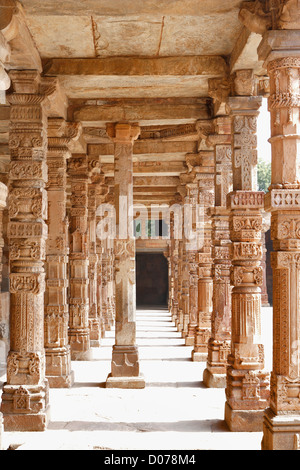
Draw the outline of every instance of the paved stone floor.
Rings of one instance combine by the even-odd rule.
[[[146,390],[118,390],[105,388],[105,380],[110,371],[111,349],[114,342],[114,332],[109,332],[104,340],[101,348],[93,348],[93,360],[89,362],[72,362],[75,375],[75,384],[72,389],[50,389],[51,419],[47,432],[42,433],[4,433],[4,448],[17,448],[21,450],[99,450],[104,449],[129,450],[260,450],[262,433],[230,433],[224,421],[225,394],[223,389],[207,389],[201,381],[205,363],[194,363],[190,360],[192,348],[184,346],[184,342],[171,320],[170,315],[165,309],[137,310],[137,319],[138,341],[141,363],[141,368],[146,380]],[[271,370],[272,308],[263,308],[262,316],[263,338],[266,355],[266,369]]]

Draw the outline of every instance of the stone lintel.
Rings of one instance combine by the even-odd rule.
[[[134,122],[138,121],[140,125],[175,124],[193,123],[200,119],[206,120],[211,118],[212,113],[210,104],[212,100],[205,98],[185,98],[157,99],[117,99],[111,100],[107,99],[99,100],[71,100],[69,110],[69,120],[81,121],[87,127],[92,121],[94,125],[106,125],[107,122],[117,122],[121,121]]]
[[[192,141],[192,142],[187,141],[177,142],[163,142],[159,141],[151,142],[148,141],[144,142],[136,141],[133,150],[133,155],[142,155],[163,154],[168,153],[170,154],[183,153],[183,154],[196,151],[197,143]],[[89,155],[111,156],[114,155],[114,144],[90,144],[88,147],[88,151]]]
[[[151,58],[129,57],[86,58],[77,58],[67,59],[56,58],[45,61],[44,68],[44,73],[49,75],[78,76],[104,76],[145,76],[149,75],[154,76],[198,76],[223,76],[227,74],[228,67],[223,57],[219,56],[179,56],[177,57],[163,57]]]

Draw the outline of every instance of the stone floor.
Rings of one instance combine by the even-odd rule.
[[[42,433],[4,433],[4,448],[17,448],[21,450],[99,450],[103,449],[128,450],[260,450],[262,433],[230,433],[224,421],[224,412],[225,394],[223,389],[207,389],[202,382],[202,376],[205,364],[190,361],[192,347],[186,347],[170,318],[170,314],[164,309],[151,310],[137,310],[137,319],[138,341],[141,363],[141,368],[146,380],[146,390],[118,390],[105,388],[105,380],[110,371],[111,349],[114,342],[114,332],[109,332],[104,340],[101,348],[93,348],[93,360],[89,362],[73,362],[73,369],[75,373],[75,384],[72,389],[50,389],[51,419],[47,432]],[[272,341],[272,308],[263,308],[262,316],[263,339],[266,355],[266,368],[271,371]],[[2,374],[1,381],[6,379]]]

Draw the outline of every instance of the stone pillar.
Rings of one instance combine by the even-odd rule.
[[[233,192],[228,195],[227,206],[230,211],[230,231],[232,243],[232,265],[231,282],[233,286],[232,293],[232,345],[227,372],[227,378],[225,414],[225,419],[231,431],[261,431],[263,413],[269,402],[269,375],[264,369],[264,350],[261,341],[261,296],[262,274],[261,262],[262,256],[261,234],[262,228],[262,213],[264,205],[264,192],[257,192],[257,176],[256,172],[257,158],[257,118],[262,101],[261,97],[253,96],[254,92],[252,71],[242,71],[236,73],[235,82],[235,91],[237,96],[230,98],[228,104],[232,118],[233,147],[232,152],[233,180]]]
[[[179,249],[179,280],[180,278],[179,287],[179,311],[177,323],[177,330],[181,332],[183,339],[187,335],[189,320],[189,266],[188,251],[187,244],[188,242],[183,231],[183,238],[180,242]],[[187,191],[185,176],[187,175],[183,174],[180,176],[181,184],[177,189],[180,196],[180,200],[185,204],[189,204],[189,197]],[[183,209],[183,220],[185,216]]]
[[[182,291],[183,275],[182,277],[183,269],[183,240],[180,240],[178,245],[178,270],[177,268],[178,275],[178,288],[177,292],[178,300],[178,312],[176,324],[177,329],[179,332],[182,331],[183,325],[183,318],[182,297]]]
[[[194,346],[196,331],[198,323],[198,273],[197,256],[198,252],[197,239],[195,239],[194,243],[187,240],[185,244],[188,275],[188,300],[186,320],[186,326],[184,329],[185,344],[188,346]],[[180,176],[185,179],[187,194],[186,202],[189,206],[190,218],[190,226],[192,233],[196,233],[197,227],[198,193],[199,191],[197,178],[196,167],[194,167],[192,171],[186,175]]]
[[[45,304],[45,322],[44,326],[45,336],[46,374],[50,387],[63,388],[72,386],[74,382],[74,374],[71,368],[71,358],[68,334],[69,310],[67,290],[69,285],[68,266],[69,245],[68,232],[68,224],[66,212],[66,199],[67,159],[71,156],[68,146],[72,139],[79,136],[79,126],[73,123],[68,123],[62,119],[50,118],[48,122],[48,151],[47,155],[48,175],[48,239],[46,245],[46,281]]]
[[[3,249],[4,245],[3,232],[3,212],[6,206],[7,202],[7,196],[8,190],[6,185],[2,183],[0,183],[0,284],[1,286],[2,276],[2,266],[3,268],[2,259]],[[1,412],[0,414],[0,450],[3,450],[3,433],[4,429],[3,422],[3,416]],[[0,309],[2,308],[0,303]]]
[[[263,216],[262,235],[262,254],[263,252],[261,265],[263,270],[263,280],[261,288],[261,293],[262,307],[270,307],[268,294],[267,283],[266,261],[267,257],[266,237],[266,233],[270,228],[270,213],[268,212],[264,212]]]
[[[10,249],[10,349],[7,360],[7,381],[4,385],[3,389],[1,410],[4,416],[5,431],[43,431],[47,427],[49,416],[48,382],[45,376],[44,323],[44,307],[45,273],[44,266],[47,231],[47,193],[45,187],[47,179],[46,153],[47,149],[47,118],[45,106],[46,95],[51,92],[45,88],[38,72],[34,71],[12,71],[10,75],[13,86],[13,93],[7,97],[11,105],[11,118],[9,142],[11,155],[11,161],[9,175],[9,221],[8,234]]]
[[[208,347],[208,356],[207,367],[204,372],[203,381],[207,387],[212,387],[221,388],[226,386],[226,372],[228,364],[228,356],[231,346],[231,301],[230,268],[231,263],[230,256],[230,250],[231,246],[229,226],[229,215],[226,206],[226,202],[227,194],[232,191],[232,165],[231,134],[231,119],[227,116],[215,118],[215,128],[216,134],[209,137],[210,142],[214,145],[215,151],[215,207],[211,209],[213,235],[213,256],[214,260],[213,273],[213,301],[212,324],[212,332]]]
[[[104,240],[102,244],[102,313],[105,327],[105,331],[111,331],[112,327],[112,321],[110,317],[109,306],[109,273],[111,260],[110,259],[109,250],[108,246],[109,240]]]
[[[108,192],[108,186],[103,183],[97,187],[96,196],[96,253],[98,258],[97,269],[97,278],[96,282],[97,288],[97,315],[99,319],[100,330],[101,334],[101,338],[105,338],[105,322],[103,304],[102,286],[103,284],[103,271],[102,267],[103,259],[103,240],[98,235],[97,228],[98,224],[102,219],[101,212],[97,212],[100,207],[105,201],[106,196]]]
[[[88,160],[86,155],[76,154],[68,161],[68,173],[70,178],[71,190],[70,229],[70,295],[69,302],[70,306],[69,331],[69,338],[71,349],[71,360],[91,360],[89,320],[89,278],[88,274],[89,262],[88,229],[88,191],[89,175]]]
[[[107,387],[120,388],[145,388],[145,382],[140,372],[138,349],[136,345],[136,303],[135,280],[135,241],[133,231],[133,213],[129,214],[133,206],[133,144],[140,132],[140,128],[136,125],[119,123],[115,125],[107,125],[107,133],[114,142],[115,200],[117,231],[114,247],[115,260],[116,304],[115,343],[112,354],[112,369],[106,383]]]
[[[273,272],[273,368],[271,376],[271,396],[270,407],[266,410],[264,420],[264,432],[262,446],[263,450],[299,450],[300,422],[300,314],[299,305],[300,291],[299,287],[300,263],[300,219],[299,202],[300,198],[299,151],[300,124],[299,117],[300,99],[300,33],[299,29],[300,17],[298,9],[290,19],[298,20],[298,29],[277,31],[270,31],[266,33],[258,50],[260,59],[265,61],[270,79],[270,87],[269,108],[271,116],[272,175],[270,191],[266,196],[265,209],[271,211],[271,234],[273,242],[272,264]]]
[[[101,340],[101,327],[100,312],[98,312],[99,305],[97,296],[99,291],[97,286],[98,278],[98,265],[101,261],[97,252],[96,227],[96,220],[97,198],[100,188],[104,181],[104,175],[93,175],[91,182],[88,187],[88,209],[89,255],[89,266],[88,270],[89,284],[89,318],[90,340],[91,347],[99,347]]]
[[[197,172],[199,198],[198,202],[203,214],[203,237],[202,246],[198,251],[197,257],[198,271],[198,316],[194,347],[192,354],[192,361],[203,362],[207,360],[209,338],[211,337],[211,318],[213,305],[212,303],[213,285],[212,268],[213,264],[212,251],[212,221],[209,213],[209,209],[214,206],[214,155],[211,147],[207,145],[206,140],[211,128],[211,122],[204,124],[206,132],[202,134],[203,140],[198,158],[199,158]]]

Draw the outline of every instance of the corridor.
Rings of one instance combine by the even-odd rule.
[[[88,362],[72,362],[72,368],[75,373],[75,385],[70,389],[50,389],[51,421],[46,432],[40,433],[4,433],[4,448],[24,450],[192,450],[247,450],[260,450],[262,433],[230,433],[223,420],[225,399],[224,389],[207,389],[202,382],[202,375],[206,364],[190,361],[192,347],[186,347],[167,310],[158,309],[150,310],[137,310],[137,339],[140,355],[142,372],[146,380],[146,389],[140,390],[105,389],[105,382],[110,370],[111,348],[114,343],[114,331],[108,332],[100,348],[93,348],[93,360]],[[263,341],[265,345],[267,370],[270,370],[271,350],[272,308],[262,308]]]

